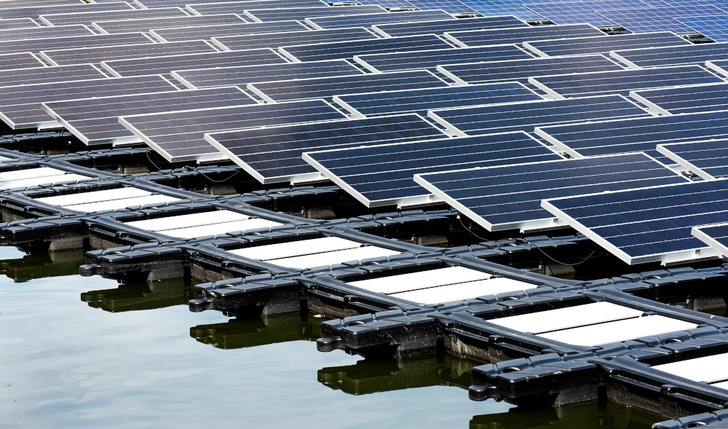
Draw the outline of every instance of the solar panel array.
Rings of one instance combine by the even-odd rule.
[[[86,145],[146,144],[172,163],[233,161],[262,183],[332,180],[369,207],[447,202],[488,229],[582,227],[566,207],[557,220],[539,208],[521,210],[521,204],[539,205],[539,199],[573,196],[593,191],[653,187],[687,180],[658,162],[671,163],[674,170],[687,170],[709,182],[725,176],[728,72],[728,50],[723,43],[691,43],[701,36],[720,42],[725,35],[725,12],[716,1],[700,3],[614,0],[571,2],[536,0],[525,2],[494,0],[359,0],[355,6],[331,6],[317,0],[260,0],[189,3],[182,0],[136,0],[132,5],[121,2],[0,8],[0,116],[11,129],[65,127]],[[458,200],[449,190],[448,174],[475,182]],[[609,240],[601,232],[592,234],[596,242],[617,253]],[[682,249],[665,259],[695,257]],[[480,204],[482,198],[498,198],[501,203]],[[665,258],[636,256],[630,262]],[[506,206],[512,211],[485,213]],[[505,189],[496,193],[492,180]]]

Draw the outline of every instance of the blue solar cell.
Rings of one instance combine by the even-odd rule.
[[[501,81],[527,81],[528,77],[546,74],[581,73],[600,71],[623,70],[620,66],[601,55],[590,55],[586,56],[549,58],[542,57],[534,59],[460,64],[438,66],[437,71],[457,82],[471,84]]]
[[[728,42],[728,15],[723,16],[709,16],[695,17],[677,18],[678,21],[699,33],[717,42]]]
[[[458,0],[407,0],[411,5],[421,10],[425,10],[429,9],[434,10],[439,9],[455,15],[472,15],[478,13]]]
[[[625,6],[623,7],[634,7],[634,2],[625,0],[619,1],[612,0],[610,1],[583,1],[559,2],[529,3],[525,4],[526,8],[547,19],[554,23],[559,25],[566,24],[587,23],[597,26],[614,26],[613,22],[596,13],[595,10],[601,8]]]
[[[646,8],[616,9],[610,9],[610,10],[598,9],[597,13],[614,22],[632,33],[643,33],[665,31],[669,31],[677,33],[684,33],[693,32],[690,28],[680,23],[672,18],[678,18],[708,15],[725,15],[726,12],[712,5],[702,4],[698,4],[687,6]],[[725,5],[728,6],[728,1]]]
[[[718,225],[696,226],[692,228],[692,234],[697,238],[720,253],[724,257],[728,256],[728,224],[720,224]]]
[[[496,16],[511,15],[519,18],[528,20],[535,19],[541,19],[541,16],[525,8],[519,3],[500,0],[461,0],[464,4],[485,16]]]
[[[322,176],[301,158],[303,152],[356,146],[410,141],[414,140],[421,141],[445,137],[442,132],[417,115],[409,115],[327,122],[279,127],[263,128],[207,134],[206,139],[254,177],[263,183],[269,183],[293,181],[320,180]]]
[[[577,195],[593,192],[614,191],[639,187],[683,183],[687,180],[644,154],[626,154],[626,155],[504,165],[495,167],[436,172],[415,176],[415,181],[489,231],[562,227],[563,223],[557,221],[539,205],[542,199]]]
[[[511,133],[395,144],[305,153],[303,159],[368,207],[391,205],[419,204],[434,202],[427,191],[413,182],[413,174],[462,168],[494,166],[517,162],[553,160],[562,158],[524,132]]]
[[[530,41],[546,39],[599,36],[609,37],[597,28],[587,24],[574,24],[572,25],[547,25],[522,28],[518,28],[478,30],[449,32],[446,35],[447,38],[463,46],[478,46],[504,44],[519,43]]]
[[[262,34],[231,36],[218,37],[212,38],[212,42],[222,49],[233,51],[260,48],[276,48],[282,46],[287,46],[303,44],[326,43],[330,43],[342,41],[349,41],[373,39],[377,38],[376,36],[362,27],[312,31],[307,30],[288,32],[279,32]]]
[[[706,248],[705,244],[691,235],[691,227],[723,222],[728,214],[728,180],[716,180],[629,190],[559,199],[545,200],[542,206],[561,219],[567,220],[570,225],[627,263],[635,264],[659,261],[663,263],[681,262],[718,255]]]
[[[466,48],[455,48],[432,50],[397,52],[380,54],[358,55],[354,57],[355,61],[372,72],[387,72],[403,70],[424,69],[434,70],[438,65],[447,64],[468,63],[476,61],[500,61],[533,58],[533,56],[515,45],[499,45],[493,46]]]
[[[656,157],[661,157],[656,151],[656,144],[696,141],[728,137],[728,111],[656,117],[624,119],[580,124],[549,126],[536,129],[536,133],[574,156],[588,156],[643,151]]]
[[[321,29],[343,28],[359,26],[369,26],[379,24],[402,22],[426,21],[456,19],[451,15],[441,10],[426,10],[424,11],[413,11],[392,13],[380,14],[374,14],[340,17],[306,18],[305,22],[314,28]]]
[[[688,45],[690,42],[672,33],[666,32],[655,33],[616,35],[605,37],[596,37],[561,39],[547,40],[524,43],[524,47],[531,49],[540,55],[549,56],[569,55],[602,54],[612,51],[636,48],[668,46]]]
[[[357,0],[357,3],[363,5],[377,5],[382,7],[386,9],[393,9],[397,10],[404,9],[409,9],[413,6],[405,0]]]
[[[345,76],[265,82],[249,84],[247,88],[268,102],[308,99],[327,98],[337,95],[362,93],[377,91],[390,91],[407,89],[444,87],[448,85],[442,80],[427,71],[405,71],[390,73],[349,75]]]
[[[268,64],[243,66],[208,68],[188,70],[181,70],[172,72],[172,76],[189,88],[207,88],[225,86],[237,86],[244,88],[249,83],[257,82],[264,75],[266,79],[277,80],[295,79],[357,74],[362,72],[346,60],[329,60],[298,63]]]
[[[701,85],[685,87],[645,90],[635,92],[629,95],[635,99],[648,106],[652,111],[665,114],[675,114],[705,112],[721,110],[728,110],[728,84],[724,83],[712,85]]]
[[[706,62],[706,67],[717,73],[726,77],[728,77],[728,60],[711,60]]]
[[[280,21],[278,22],[250,23],[233,24],[198,27],[166,28],[155,30],[151,30],[150,34],[162,42],[179,42],[184,41],[209,39],[213,37],[233,36],[249,34],[259,34],[289,31],[297,31],[307,29],[304,25],[297,21]]]
[[[706,61],[713,60],[728,59],[728,44],[716,43],[704,43],[691,45],[654,48],[648,48],[625,50],[621,50],[610,52],[609,55],[621,62],[628,65],[638,67],[660,67],[673,65],[692,64],[702,64]]]
[[[697,4],[704,5],[712,5],[718,7],[725,7],[728,3],[724,0],[661,0],[665,3],[671,6],[692,6]]]
[[[619,94],[628,95],[629,91],[644,89],[686,85],[720,83],[725,81],[697,65],[686,65],[682,66],[648,69],[641,69],[549,76],[540,76],[529,78],[529,82],[554,97],[573,97],[606,94]]]
[[[441,39],[434,35],[422,35],[418,36],[411,36],[366,40],[333,42],[323,44],[297,45],[281,47],[279,52],[295,61],[314,61],[336,59],[350,59],[357,55],[403,51],[411,51],[454,48]]]
[[[275,4],[271,4],[269,8],[261,7],[247,8],[244,14],[252,20],[260,22],[295,20],[301,20],[311,17],[353,15],[379,13],[387,13],[386,10],[378,6],[333,7],[327,6],[321,3],[319,7],[279,7]]]
[[[498,29],[518,27],[531,28],[528,24],[512,16],[504,16],[500,17],[479,17],[466,19],[431,21],[374,25],[372,29],[386,37],[397,37],[422,34],[442,34],[446,32],[471,30],[490,29]]]
[[[728,178],[728,139],[719,140],[715,140],[687,143],[677,143],[661,145],[657,145],[657,150],[685,169],[705,179],[710,180],[718,178]]]
[[[522,131],[531,132],[535,127],[550,124],[558,124],[610,118],[617,118],[649,116],[645,111],[623,97],[616,95],[549,101],[524,102],[445,110],[431,110],[428,116],[445,127],[453,133],[470,135],[514,131]]]
[[[467,106],[523,101],[542,100],[540,96],[519,83],[510,82],[506,83],[466,86],[453,86],[442,88],[380,92],[350,95],[334,96],[333,101],[339,104],[353,115],[359,117],[367,117],[389,115],[400,113],[415,113],[426,115],[428,110]]]

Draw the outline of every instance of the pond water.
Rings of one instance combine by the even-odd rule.
[[[462,427],[481,428],[646,428],[662,418],[611,404],[525,410],[494,401],[474,402],[466,398],[470,367],[477,363],[448,356],[425,356],[416,359],[369,361],[337,351],[321,354],[315,347],[320,320],[296,314],[264,319],[233,320],[215,311],[191,313],[186,306],[191,287],[175,282],[123,286],[114,280],[76,275],[83,261],[83,251],[28,256],[13,248],[0,248],[0,355],[0,428],[70,427],[79,428],[198,428],[206,425],[242,427],[301,428],[327,427],[346,428],[399,427],[428,428]]]

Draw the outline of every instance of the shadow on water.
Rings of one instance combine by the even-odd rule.
[[[199,342],[211,345],[216,348],[225,349],[238,349],[291,341],[314,341],[320,337],[320,326],[321,320],[310,315],[303,315],[299,313],[289,313],[275,316],[243,319],[236,318],[223,323],[200,325],[190,328],[190,336]]]
[[[85,262],[84,250],[70,250],[50,253],[44,252],[32,253],[28,254],[13,247],[2,247],[0,250],[0,272],[4,274],[11,279],[18,283],[26,282],[35,279],[51,277],[57,277],[78,274],[79,270],[79,266]]]
[[[119,283],[118,288],[88,291],[81,294],[81,300],[94,308],[99,308],[109,312],[119,312],[156,309],[178,305],[186,305],[192,296],[192,287],[179,280],[159,281],[146,283],[142,282],[136,283]]]

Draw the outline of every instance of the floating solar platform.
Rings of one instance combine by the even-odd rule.
[[[122,10],[64,13],[43,14],[39,16],[40,21],[49,26],[57,26],[75,24],[90,24],[95,21],[129,19],[142,19],[170,17],[181,17],[188,16],[182,9],[175,7],[162,7],[164,8]],[[0,16],[2,16],[2,10],[0,10]]]
[[[292,61],[317,61],[331,59],[350,59],[357,55],[405,51],[420,51],[427,50],[453,48],[451,45],[434,35],[411,36],[365,40],[335,42],[304,45],[283,46],[278,49],[281,54]]]
[[[271,103],[283,101],[327,98],[342,94],[348,94],[378,91],[391,91],[407,89],[445,87],[449,85],[428,71],[416,70],[388,73],[349,75],[334,77],[299,79],[256,83],[247,85],[247,89],[264,100]]]
[[[655,148],[659,144],[698,141],[728,137],[728,111],[701,113],[656,117],[621,119],[580,124],[562,125],[540,127],[535,130],[536,134],[570,155],[575,157],[600,155],[642,151],[656,157],[661,157]]]
[[[248,35],[217,37],[211,38],[211,42],[223,50],[240,50],[260,48],[273,48],[303,44],[328,43],[347,41],[366,40],[377,39],[377,37],[363,27],[353,27],[351,28],[345,28],[329,30],[322,30],[312,31],[308,30]]]
[[[444,35],[448,40],[460,46],[467,47],[503,44],[521,43],[527,41],[562,38],[589,37],[608,37],[605,33],[593,26],[586,24],[572,24],[568,25],[550,25],[509,28],[466,31],[450,31]]]
[[[106,96],[128,94],[165,91],[175,89],[169,82],[159,76],[145,76],[147,77],[124,78],[111,79],[107,78],[65,82],[25,85],[0,88],[0,117],[6,124],[14,129],[57,127],[60,125],[43,110],[41,103],[79,98],[87,98],[102,95]]]
[[[161,205],[182,200],[178,197],[164,194],[133,186],[127,186],[101,190],[94,190],[83,192],[68,193],[52,196],[33,198],[33,202],[58,208],[64,211],[79,213],[90,213],[107,212],[154,204]]]
[[[689,143],[682,143],[662,144],[657,146],[657,151],[671,160],[676,163],[685,170],[706,180],[711,180],[721,178],[728,178],[728,139],[717,139],[715,140],[701,141]]]
[[[413,175],[417,174],[473,167],[484,167],[528,161],[543,161],[562,158],[524,132],[512,133],[423,141],[332,150],[303,153],[303,159],[367,207],[394,205],[400,206],[426,204],[441,201],[413,181]]]
[[[45,103],[43,107],[47,113],[72,133],[83,143],[88,145],[142,143],[142,141],[119,123],[119,116],[159,113],[187,109],[205,109],[235,105],[256,104],[254,100],[236,87],[229,87],[203,90],[175,91],[106,97],[102,96],[93,98]]]
[[[440,10],[425,10],[421,11],[411,11],[381,14],[372,14],[352,16],[309,18],[305,19],[305,23],[316,29],[326,29],[343,28],[359,26],[368,26],[391,23],[442,20],[455,19],[452,15]]]
[[[686,46],[677,46],[657,48],[645,48],[626,50],[619,50],[610,52],[609,55],[624,64],[630,67],[658,67],[687,64],[697,64],[701,65],[707,61],[728,59],[728,43],[706,43]]]
[[[153,29],[204,26],[224,25],[248,22],[237,14],[219,14],[221,15],[168,17],[162,18],[132,19],[118,20],[106,20],[93,22],[92,26],[102,34],[112,34],[136,32],[148,32]]]
[[[172,76],[187,87],[193,89],[226,86],[236,86],[244,88],[250,83],[256,82],[263,76],[272,80],[281,80],[335,76],[336,75],[349,75],[363,72],[345,60],[325,60],[308,62],[225,67],[173,71]]]
[[[417,140],[422,141],[445,137],[442,132],[417,115],[410,114],[396,116],[324,122],[316,124],[305,124],[205,134],[205,139],[229,158],[262,183],[299,182],[324,179],[321,175],[301,158],[302,154],[309,151]]]
[[[5,41],[14,41],[40,39],[59,37],[79,36],[84,34],[90,36],[95,34],[85,26],[81,25],[65,25],[54,27],[41,27],[14,29],[4,29],[0,30],[0,40]],[[3,19],[1,22],[6,22]]]
[[[530,27],[526,23],[513,16],[500,16],[498,17],[479,17],[466,19],[452,20],[442,20],[406,23],[382,24],[378,24],[371,27],[373,31],[385,37],[398,37],[414,35],[433,34],[441,35],[447,32],[454,32],[478,30],[503,29],[517,27]]]
[[[660,114],[676,114],[705,112],[721,110],[728,110],[728,83],[723,83],[672,88],[632,91],[629,96],[647,106],[653,112]]]
[[[532,59],[458,64],[447,64],[439,65],[436,70],[447,77],[460,84],[474,84],[503,81],[517,81],[526,82],[532,76],[547,74],[578,73],[585,73],[601,71],[615,71],[625,69],[614,62],[601,55],[587,55],[585,56],[549,58],[541,57]]]
[[[716,180],[631,190],[566,198],[543,200],[542,206],[550,212],[628,264],[632,265],[652,262],[671,263],[686,262],[716,257],[718,253],[691,235],[691,227],[724,221],[728,208],[728,181]]]
[[[361,118],[396,114],[401,113],[416,113],[426,116],[428,110],[467,106],[524,101],[542,100],[541,96],[519,83],[510,82],[492,84],[453,86],[441,88],[365,93],[350,95],[334,96],[333,101],[342,107],[353,117]]]
[[[625,154],[621,155],[522,164],[506,165],[487,168],[477,168],[454,171],[444,171],[417,175],[414,180],[429,191],[461,212],[488,231],[542,229],[563,227],[565,223],[541,208],[541,199],[576,195],[679,183],[683,183],[687,180],[645,154]]]
[[[122,2],[111,2],[100,4],[78,4],[72,5],[44,5],[38,6],[8,7],[0,8],[0,19],[4,20],[11,19],[24,18],[29,17],[35,19],[42,15],[64,13],[86,12],[121,11],[126,11],[133,10],[132,6],[128,3]]]
[[[84,175],[47,166],[38,166],[34,168],[26,168],[0,172],[0,191],[18,190],[37,187],[68,183],[77,183],[94,179],[94,177]]]
[[[151,35],[162,42],[178,42],[185,41],[209,39],[213,37],[232,36],[248,34],[258,34],[288,31],[294,31],[306,29],[304,25],[297,21],[282,21],[280,22],[252,23],[233,24],[199,27],[191,27],[167,28],[149,31]]]
[[[606,37],[587,37],[524,42],[523,46],[538,55],[545,56],[556,56],[598,54],[605,54],[611,51],[640,48],[647,46],[655,47],[688,45],[690,42],[672,33],[666,32],[652,33],[616,35]]]
[[[637,91],[643,89],[726,83],[725,80],[697,65],[686,65],[682,66],[666,67],[647,69],[639,69],[545,76],[530,77],[527,81],[553,98],[563,98],[609,94],[617,94],[628,95],[630,91]]]
[[[685,17],[675,18],[681,23],[695,31],[711,39],[716,42],[728,42],[728,15],[722,15],[718,16],[705,16]]]
[[[202,109],[144,115],[122,116],[118,121],[170,162],[220,160],[225,158],[220,152],[203,139],[205,133],[251,127],[269,127],[278,125],[341,119],[343,116],[333,106],[321,100],[309,100],[296,102],[261,105],[247,105],[209,109]]]
[[[681,24],[677,19],[688,17],[718,15],[726,15],[725,11],[715,6],[700,3],[690,6],[672,6],[644,8],[597,9],[596,13],[604,17],[608,20],[616,23],[621,27],[633,33],[643,33],[664,31],[668,31],[676,33],[691,33],[695,31],[685,25]]]
[[[279,8],[279,7],[267,9],[263,8],[251,8],[245,10],[244,16],[255,22],[283,21],[288,20],[302,20],[309,18],[328,16],[347,16],[363,14],[382,13],[388,13],[385,9],[379,6],[332,7],[321,4],[321,7],[291,7]]]
[[[42,67],[38,66],[29,68],[15,69],[0,69],[0,87],[11,86],[25,85],[41,83],[60,82],[78,80],[83,80],[98,79],[106,76],[101,71],[89,64],[54,67]]]
[[[433,120],[455,135],[469,135],[515,131],[521,131],[532,132],[535,127],[551,124],[587,121],[608,118],[621,118],[650,116],[647,112],[622,96],[616,95],[601,96],[548,101],[536,101],[450,109],[442,110],[431,110],[427,115]]]
[[[532,55],[515,45],[492,45],[494,46],[457,48],[385,53],[354,56],[354,60],[363,67],[374,73],[390,72],[403,70],[424,69],[434,70],[438,66],[444,64],[470,63],[476,61],[501,61],[532,58]]]
[[[154,57],[184,54],[212,53],[217,51],[202,40],[184,42],[158,43],[150,43],[130,45],[122,45],[76,48],[56,50],[44,50],[40,52],[40,57],[46,60],[49,64],[56,65],[88,64],[90,63],[99,64],[104,61]]]
[[[124,33],[126,34],[104,35],[90,35],[58,37],[47,39],[38,39],[11,41],[0,41],[0,54],[4,54],[28,52],[36,53],[45,50],[49,50],[73,48],[102,46],[123,45],[153,43],[151,39],[146,36],[142,33]]]
[[[252,50],[193,54],[173,55],[148,58],[141,58],[122,60],[104,61],[100,65],[113,76],[120,77],[130,77],[154,74],[168,74],[174,70],[191,68],[236,66],[250,64],[281,64],[287,61],[270,49],[254,49]]]

